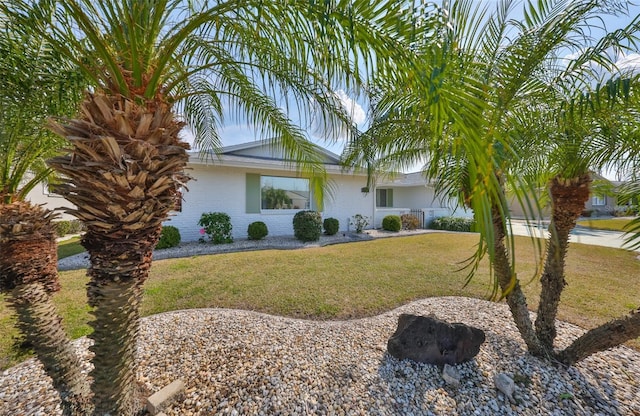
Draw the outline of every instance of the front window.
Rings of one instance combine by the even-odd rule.
[[[271,176],[261,176],[261,207],[263,210],[294,209],[301,210],[310,208],[310,201],[309,180],[304,178],[277,177]]]
[[[393,207],[392,196],[392,189],[376,189],[376,207],[381,208],[388,208]]]
[[[595,206],[602,206],[606,205],[606,201],[605,196],[601,195],[594,195],[592,199],[592,205]]]

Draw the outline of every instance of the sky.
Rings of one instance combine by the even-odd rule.
[[[220,131],[223,146],[227,146],[254,141],[265,138],[256,133],[257,132],[245,123],[237,123],[227,122]],[[367,112],[362,103],[357,102],[343,90],[334,91],[341,100],[346,109],[352,114],[353,120],[361,130],[366,129],[368,125]],[[640,0],[637,6],[632,6],[628,17],[622,18],[613,18],[609,16],[603,16],[604,23],[609,30],[620,28],[629,24],[633,17],[637,16],[640,12]],[[310,129],[309,133],[310,139],[315,143],[339,155],[341,153],[345,143],[344,139],[333,142],[329,142],[321,137],[313,135],[313,133]],[[616,56],[618,64],[621,68],[632,68],[637,71],[640,71],[640,53],[632,53],[625,56]],[[511,16],[515,19],[522,19],[522,6],[514,8],[514,12]],[[489,5],[491,11],[498,0],[481,0]],[[419,170],[420,166],[416,165],[408,171],[415,171]],[[298,118],[294,115],[291,115],[293,119]]]

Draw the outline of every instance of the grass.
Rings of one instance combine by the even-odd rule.
[[[84,247],[80,243],[80,237],[75,237],[70,239],[62,241],[58,243],[58,258],[60,259],[81,253],[85,251]]]
[[[613,218],[611,219],[588,219],[580,221],[576,224],[581,226],[595,229],[617,231],[627,231],[623,228],[632,221],[632,219],[624,218]]]
[[[346,319],[375,315],[420,298],[455,295],[482,298],[489,293],[489,271],[486,263],[482,264],[476,276],[468,286],[464,288],[465,272],[456,272],[460,267],[460,261],[470,256],[477,241],[477,235],[435,233],[299,250],[272,250],[223,254],[157,261],[145,286],[142,316],[172,310],[215,307],[253,310],[279,315],[310,319]],[[568,285],[564,291],[558,318],[588,328],[621,315],[638,306],[638,293],[628,289],[640,287],[640,263],[632,252],[611,248],[572,244],[567,261],[567,275]],[[69,333],[76,337],[88,334],[89,309],[86,305],[85,285],[87,280],[84,270],[61,272],[63,289],[54,299],[64,318],[64,323]],[[540,284],[531,278],[537,268],[529,238],[517,238],[518,274],[523,283],[530,282],[524,289],[531,307],[537,307]],[[12,327],[13,318],[3,302],[0,306],[0,332],[10,335],[0,338],[0,368],[15,364],[20,358],[13,353],[11,338],[17,334]],[[640,339],[628,344],[640,350]]]

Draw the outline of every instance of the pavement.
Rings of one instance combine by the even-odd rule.
[[[628,249],[625,245],[625,233],[615,231],[601,230],[578,226],[570,233],[570,242],[618,248]],[[548,235],[548,221],[545,222],[531,223],[524,220],[512,220],[511,223],[514,235],[531,236],[546,238]]]

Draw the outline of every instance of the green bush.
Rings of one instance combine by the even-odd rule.
[[[383,218],[382,223],[382,228],[387,231],[397,232],[400,231],[402,224],[400,216],[396,215],[388,215]]]
[[[438,230],[443,230],[465,232],[470,232],[475,231],[475,222],[472,218],[452,217],[438,217],[433,220],[430,225],[430,228]]]
[[[56,225],[56,233],[58,237],[62,237],[68,234],[69,234],[70,226],[70,221],[62,220],[57,222],[56,221],[55,227]]]
[[[260,240],[268,235],[268,229],[266,223],[259,221],[249,224],[247,232],[249,240]]]
[[[211,212],[209,213],[203,213],[198,223],[202,227],[212,243],[215,244],[231,243],[233,239],[231,234],[232,228],[231,220],[228,214],[220,212]]]
[[[161,249],[175,247],[179,245],[181,241],[181,236],[179,230],[174,226],[163,226],[160,238],[155,248],[157,249]]]
[[[69,234],[77,234],[83,231],[84,227],[82,222],[76,219],[77,220],[63,220],[56,222],[56,232],[59,237],[62,237]]]
[[[313,241],[317,241],[320,237],[322,229],[322,221],[321,214],[315,211],[305,210],[307,211],[300,211],[295,214],[293,221],[294,234],[297,239],[304,242]]]
[[[411,214],[402,214],[401,216],[402,228],[408,230],[414,230],[418,228],[420,224],[419,220],[415,215]]]
[[[323,226],[326,235],[335,235],[339,230],[339,220],[335,218],[326,218],[323,222]]]

